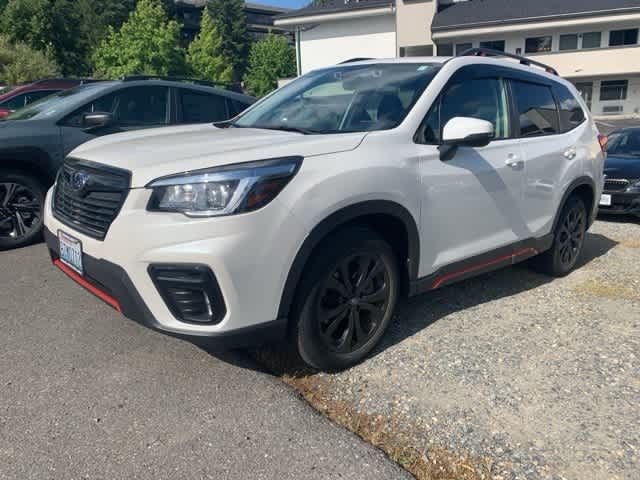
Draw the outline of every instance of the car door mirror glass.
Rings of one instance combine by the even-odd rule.
[[[482,147],[488,145],[494,137],[494,128],[492,123],[488,121],[480,119],[468,117],[454,117],[445,124],[442,135],[442,142],[439,148],[441,160],[445,161],[453,158],[458,147]]]
[[[91,131],[111,125],[113,121],[113,117],[111,113],[105,112],[94,112],[90,113],[87,113],[83,115],[81,124],[83,129],[87,131]]]

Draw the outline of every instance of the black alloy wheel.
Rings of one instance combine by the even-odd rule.
[[[295,323],[294,340],[300,357],[311,367],[328,371],[344,369],[358,363],[375,347],[390,323],[399,293],[399,273],[397,257],[387,242],[373,230],[363,227],[349,227],[330,236],[318,247],[307,265],[297,292],[294,308],[294,319]]]
[[[579,256],[584,240],[586,228],[586,212],[583,205],[575,204],[567,213],[563,220],[558,233],[558,238],[559,260],[564,267],[571,268],[575,265],[578,256]]]
[[[30,243],[42,232],[42,217],[44,198],[44,192],[39,183],[29,177],[19,174],[0,175],[0,249],[14,248]]]
[[[381,323],[388,306],[390,294],[390,285],[389,274],[380,255],[371,253],[352,256],[342,260],[326,278],[321,288],[316,310],[321,336],[327,348],[332,351],[342,353],[352,353],[367,343]]]
[[[531,259],[530,265],[536,270],[549,275],[560,277],[567,275],[574,269],[578,261],[584,245],[586,233],[588,226],[588,214],[583,200],[576,195],[570,197],[562,208],[555,227],[553,243],[550,249]]]

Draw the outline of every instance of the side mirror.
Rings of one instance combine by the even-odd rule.
[[[105,112],[94,112],[84,114],[82,118],[82,126],[85,131],[90,131],[105,127],[110,125],[113,121],[113,117],[111,113]]]
[[[443,129],[442,139],[442,143],[439,147],[440,155],[440,160],[445,161],[449,160],[454,157],[458,147],[482,147],[488,145],[494,136],[494,128],[491,122],[479,119],[468,117],[454,117],[446,123]]]

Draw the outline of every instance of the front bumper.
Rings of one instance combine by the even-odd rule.
[[[640,193],[632,193],[604,191],[603,193],[611,195],[612,199],[612,206],[599,206],[599,213],[604,214],[640,215]]]
[[[145,211],[150,191],[145,189],[132,189],[118,216],[111,225],[104,241],[94,239],[65,224],[52,215],[51,191],[45,202],[45,237],[53,259],[57,260],[59,253],[57,233],[60,229],[82,241],[84,277],[73,279],[99,296],[93,287],[115,301],[124,315],[146,326],[178,337],[231,347],[255,345],[285,338],[287,321],[279,316],[280,300],[289,269],[305,233],[300,224],[277,199],[259,211],[249,214],[208,219],[191,219],[179,214],[153,213]],[[156,264],[178,265],[187,264],[204,265],[213,272],[222,293],[226,310],[224,317],[214,324],[199,324],[182,321],[174,315],[155,285],[148,268]],[[291,234],[282,235],[283,230]]]
[[[79,284],[128,318],[151,329],[204,346],[215,346],[227,349],[254,346],[279,341],[286,337],[287,319],[280,319],[230,331],[216,332],[195,332],[173,331],[159,323],[140,296],[128,275],[121,267],[103,259],[97,259],[83,253],[84,276],[80,276],[60,262],[58,240],[57,236],[45,228],[44,236],[51,256],[52,262],[73,280]]]

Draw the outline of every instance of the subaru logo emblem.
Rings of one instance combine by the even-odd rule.
[[[70,180],[71,186],[74,190],[78,191],[84,188],[87,184],[89,180],[89,176],[86,172],[78,171],[73,173]]]

